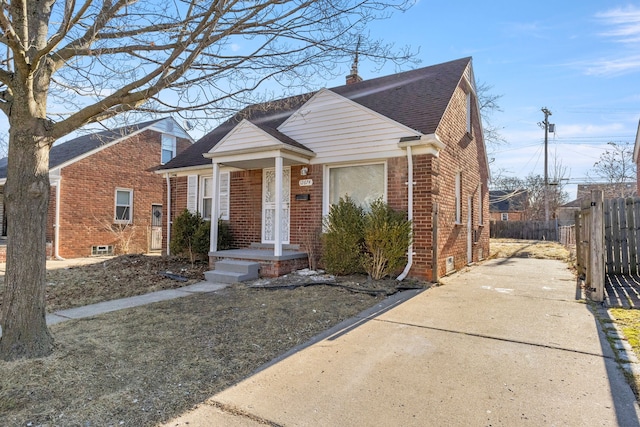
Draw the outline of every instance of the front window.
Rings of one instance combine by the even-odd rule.
[[[213,203],[213,181],[212,177],[202,177],[200,187],[201,191],[200,206],[200,212],[203,219],[210,220],[212,215]],[[218,208],[219,218],[223,220],[229,220],[229,183],[230,176],[229,172],[221,172],[219,176],[219,185],[220,191],[218,203]]]
[[[386,181],[385,164],[379,164],[357,165],[329,168],[329,205],[338,204],[339,200],[348,196],[357,204],[365,208],[371,204],[375,200],[385,197],[385,185]]]
[[[201,201],[201,215],[203,219],[210,220],[212,211],[213,183],[212,177],[203,177],[201,181],[201,190],[202,194]]]
[[[133,190],[129,189],[116,189],[115,196],[115,222],[121,224],[127,224],[132,222],[132,210]]]
[[[164,164],[168,163],[176,154],[176,138],[175,136],[163,134],[162,137],[162,144],[161,163]]]

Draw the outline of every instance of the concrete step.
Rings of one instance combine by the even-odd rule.
[[[215,269],[204,273],[206,282],[219,283],[225,283],[229,284],[258,279],[260,264],[254,262],[235,260],[220,260],[215,263]]]
[[[259,267],[260,269],[260,264],[255,262],[238,260],[224,259],[225,260],[220,260],[215,263],[215,270],[240,273],[254,275],[258,278]]]

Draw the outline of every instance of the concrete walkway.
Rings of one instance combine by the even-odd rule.
[[[255,426],[267,424],[283,426],[638,426],[640,415],[636,401],[618,366],[608,343],[587,305],[576,300],[576,280],[561,261],[525,259],[501,259],[489,261],[443,280],[444,286],[433,288],[372,318],[362,318],[355,327],[347,327],[263,369],[242,382],[215,395],[195,409],[167,423],[165,427],[188,426]]]
[[[47,325],[53,325],[67,320],[87,318],[115,311],[182,297],[200,293],[213,292],[228,286],[224,284],[216,284],[204,282],[194,284],[174,289],[163,290],[141,295],[119,299],[107,301],[80,307],[57,311],[46,315],[46,321]],[[0,336],[2,336],[2,330],[0,327]]]

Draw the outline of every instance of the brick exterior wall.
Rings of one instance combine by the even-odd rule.
[[[475,102],[472,102],[472,132],[467,134],[465,87],[461,85],[454,93],[450,106],[436,133],[446,145],[437,157],[427,154],[413,155],[414,183],[414,254],[410,277],[428,280],[446,275],[446,258],[453,257],[455,270],[467,265],[467,218],[471,215],[472,262],[476,262],[489,255],[489,220],[488,169],[484,147],[479,138],[482,131]],[[323,165],[308,165],[308,175],[301,176],[302,165],[291,166],[290,233],[290,243],[308,252],[311,247],[317,259],[322,251],[319,236],[322,225],[323,184]],[[235,248],[242,248],[261,241],[262,203],[262,170],[250,170],[230,173],[230,224]],[[387,201],[394,209],[406,212],[408,207],[408,174],[406,157],[387,158]],[[173,177],[171,181],[172,217],[180,213],[186,205],[186,177]],[[462,172],[462,222],[455,224],[455,177],[458,172]],[[437,229],[437,266],[433,266],[434,246],[434,225]],[[482,191],[482,202],[483,220],[480,224],[479,201],[478,191]],[[312,186],[299,186],[300,179],[313,180]],[[296,195],[309,195],[309,200],[296,200]],[[468,197],[472,198],[471,211],[468,205]],[[437,211],[437,223],[434,224],[434,212]],[[166,230],[164,238],[166,248]]]
[[[123,247],[117,233],[106,230],[114,224],[116,188],[133,189],[133,223],[125,228],[124,236],[132,235],[129,244],[129,252],[148,252],[149,246],[152,204],[161,204],[163,200],[163,177],[153,172],[160,163],[161,143],[161,134],[155,131],[147,130],[95,153],[62,169],[60,193],[59,256],[66,258],[90,256],[92,245],[114,245],[114,251],[122,251]],[[52,196],[48,216],[47,239],[54,244],[55,200],[55,187],[52,187]],[[178,139],[177,149],[182,150],[190,145],[190,141]]]
[[[472,131],[469,135],[466,130],[466,107],[465,88],[461,85],[456,90],[452,97],[449,107],[438,128],[437,133],[446,145],[436,160],[438,172],[437,183],[438,193],[435,198],[438,205],[438,277],[446,273],[446,258],[454,256],[454,268],[458,270],[467,264],[467,220],[470,214],[472,221],[472,262],[488,256],[489,252],[489,226],[488,167],[483,145],[479,140],[482,131],[475,100],[471,103],[472,107]],[[462,175],[462,224],[455,224],[455,176],[459,171]],[[483,201],[483,224],[479,223],[480,216],[478,211],[479,183],[482,183]],[[471,212],[469,210],[468,197],[472,198]]]

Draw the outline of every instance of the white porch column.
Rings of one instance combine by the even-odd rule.
[[[282,194],[283,172],[283,157],[277,156],[275,159],[275,196],[274,235],[274,256],[282,256],[282,233],[281,229],[282,207]]]
[[[212,197],[210,237],[210,245],[209,252],[215,252],[218,248],[218,230],[219,208],[220,191],[219,182],[220,166],[214,159],[213,163],[212,182]]]

